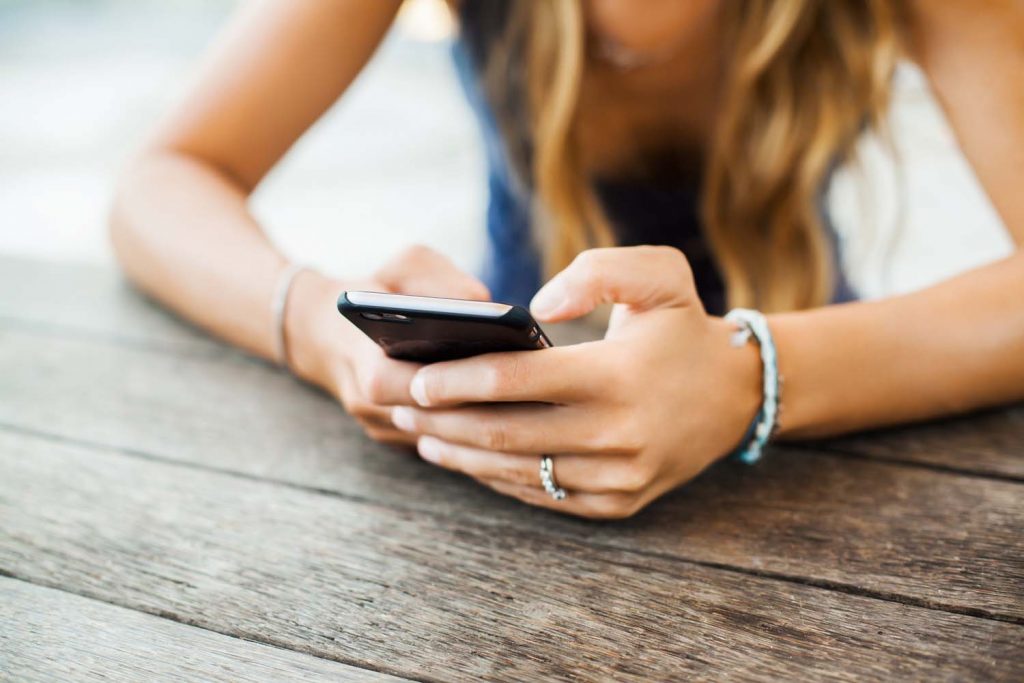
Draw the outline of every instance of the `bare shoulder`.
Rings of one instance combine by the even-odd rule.
[[[913,0],[907,5],[908,47],[911,54],[928,72],[936,82],[953,82],[967,76],[999,91],[1024,93],[1024,0]]]
[[[1009,37],[1015,34],[1018,41],[1024,38],[1024,0],[945,0],[938,2],[931,0],[910,0],[906,5],[906,14],[914,30],[925,32],[924,38],[957,35],[964,37],[971,36],[979,38],[985,35],[991,36],[996,33]],[[1018,48],[1023,46],[1018,42]]]
[[[1024,246],[1024,194],[1019,192],[1019,178],[1024,177],[1024,0],[912,0],[908,5],[908,48],[911,55],[925,70],[957,135],[963,150],[1019,247]]]

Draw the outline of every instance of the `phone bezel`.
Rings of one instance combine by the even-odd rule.
[[[508,304],[434,297],[429,297],[366,291],[347,291],[343,294],[352,305],[394,311],[407,311],[446,315],[460,315],[491,318],[500,318],[514,308]]]

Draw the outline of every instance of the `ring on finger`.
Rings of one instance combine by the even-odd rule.
[[[559,501],[565,499],[567,492],[557,484],[554,476],[552,456],[545,455],[540,458],[540,466],[539,471],[541,483],[544,489],[554,500]]]

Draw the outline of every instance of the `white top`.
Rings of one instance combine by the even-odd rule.
[[[863,300],[918,290],[973,268],[1010,256],[1015,248],[1013,240],[958,144],[956,137],[922,70],[909,61],[899,64],[894,78],[891,107],[887,117],[890,134],[866,131],[856,145],[855,160],[835,172],[826,196],[827,210],[838,238],[841,267],[854,292]]]

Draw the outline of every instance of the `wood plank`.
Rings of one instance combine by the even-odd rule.
[[[56,590],[0,577],[0,678],[24,682],[78,681],[173,682],[188,680],[242,682],[404,680],[278,648],[242,640]]]
[[[52,333],[106,339],[114,343],[136,346],[148,346],[173,352],[215,355],[226,353],[226,348],[200,331],[156,305],[129,286],[117,270],[110,268],[24,258],[0,257],[0,325],[31,328]]]
[[[1024,404],[939,421],[926,425],[917,425],[894,428],[842,438],[819,444],[824,449],[899,462],[922,463],[950,469],[1024,481]]]
[[[57,334],[92,337],[134,346],[149,346],[167,351],[218,355],[227,350],[223,345],[160,306],[133,288],[116,269],[90,265],[4,256],[0,256],[0,324],[14,327],[29,326]],[[546,326],[551,337],[559,344],[576,343],[601,337],[601,331],[579,324]]]
[[[407,453],[370,443],[335,403],[280,373],[255,363],[170,356],[88,342],[48,338],[7,330],[0,333],[0,424],[118,448],[140,454],[282,481],[400,508],[529,529],[539,525],[566,538],[810,581],[951,610],[1013,620],[1024,620],[1024,557],[1019,549],[1024,530],[1024,487],[1019,483],[953,475],[945,472],[780,449],[755,468],[724,463],[636,519],[604,526],[548,515],[488,492],[471,481],[433,468]]]
[[[1024,628],[1018,625],[933,610],[596,546],[550,535],[541,524],[529,531],[499,524],[482,525],[411,511],[399,511],[260,481],[55,444],[39,438],[0,433],[0,520],[0,567],[10,575],[248,639],[400,675],[433,678],[652,680],[670,678],[833,679],[1019,680],[1024,673]]]
[[[223,347],[156,306],[126,285],[122,277],[111,268],[0,257],[0,326],[30,326],[53,333],[107,339],[114,343],[153,347],[181,352],[215,354],[224,352]],[[874,458],[924,464],[987,475],[1024,479],[1024,404],[980,417],[926,424],[818,444],[819,448]],[[565,325],[547,328],[558,343],[573,343],[599,336],[599,332],[583,326]]]

